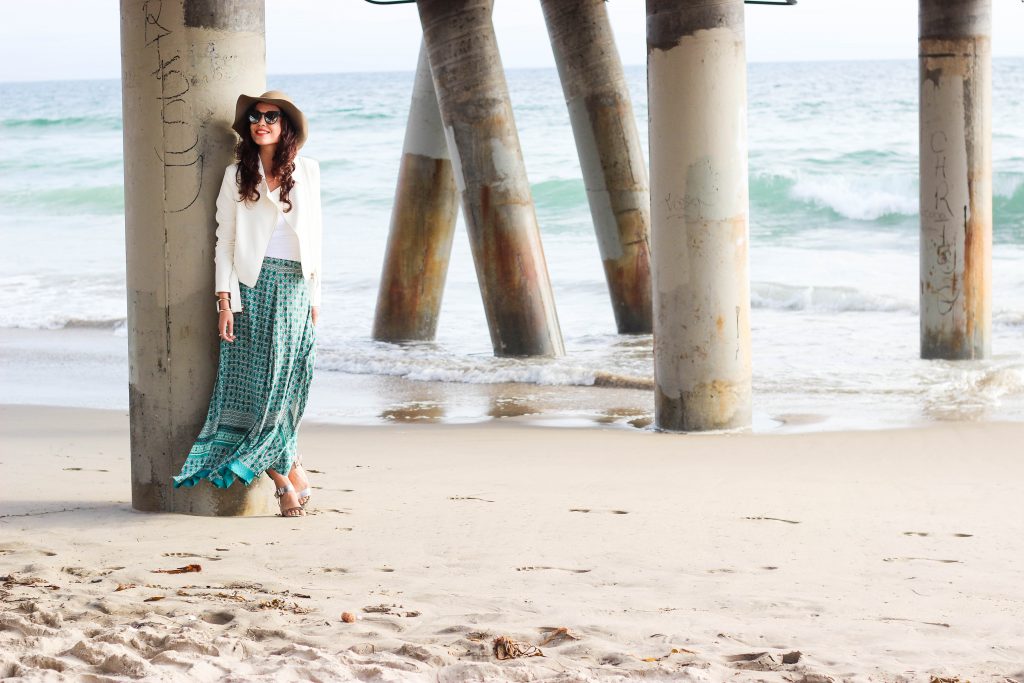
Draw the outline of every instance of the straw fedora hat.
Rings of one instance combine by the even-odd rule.
[[[257,103],[262,102],[278,106],[292,124],[297,136],[297,148],[301,148],[308,136],[308,128],[306,118],[302,112],[285,93],[275,90],[265,92],[259,96],[252,96],[243,94],[239,96],[236,105],[235,118],[232,127],[242,138],[250,134],[248,115],[251,108]]]

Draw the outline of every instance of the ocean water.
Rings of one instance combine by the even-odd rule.
[[[748,69],[751,266],[755,429],[770,430],[782,424],[832,428],[894,426],[949,419],[1024,420],[1024,59],[993,63],[993,162],[994,214],[992,359],[973,362],[922,361],[918,358],[917,65],[914,61],[753,64]],[[572,396],[556,410],[585,415],[604,389],[580,390],[607,376],[631,378],[639,386],[652,379],[651,338],[617,336],[567,114],[555,70],[509,70],[508,81],[568,354],[563,359],[494,359],[464,228],[459,221],[437,338],[433,343],[395,345],[372,342],[370,334],[413,73],[270,76],[268,86],[288,91],[309,115],[312,134],[303,153],[321,161],[325,218],[325,292],[317,368],[329,386],[384,392],[421,385],[437,401],[449,400],[445,420],[474,419],[488,412],[451,398],[488,384],[492,402],[543,393]],[[125,302],[120,97],[118,81],[0,84],[5,107],[0,114],[7,141],[0,163],[0,327],[64,331],[69,357],[76,353],[75,329],[90,328],[124,339]],[[352,423],[382,420],[379,401],[348,400],[321,409],[327,416]],[[646,141],[646,87],[644,67],[626,68],[642,140]],[[649,392],[635,391],[621,421],[654,410]]]

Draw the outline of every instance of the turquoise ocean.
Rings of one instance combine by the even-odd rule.
[[[993,162],[994,214],[992,359],[967,362],[922,361],[918,357],[918,219],[917,64],[911,61],[750,64],[748,71],[751,265],[755,430],[888,427],[955,419],[1024,420],[1024,59],[993,62]],[[617,336],[564,101],[555,69],[509,70],[507,77],[567,350],[564,358],[535,360],[493,358],[465,231],[460,218],[436,342],[402,345],[375,343],[370,334],[413,77],[413,72],[270,76],[267,85],[287,91],[308,114],[312,133],[303,153],[321,161],[325,218],[325,295],[312,414],[350,424],[399,419],[466,421],[537,412],[557,413],[567,423],[645,424],[654,406],[650,391],[591,388],[596,377],[610,375],[648,383],[652,375],[651,338]],[[0,160],[0,338],[8,348],[2,388],[6,401],[125,407],[127,402],[122,136],[118,80],[0,84],[0,125],[7,142]],[[642,140],[648,133],[644,67],[626,67]]]

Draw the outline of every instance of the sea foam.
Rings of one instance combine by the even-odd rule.
[[[917,311],[917,302],[906,301],[893,297],[868,293],[852,287],[830,286],[797,286],[771,282],[762,282],[752,284],[751,297],[752,307],[782,310],[827,312],[831,313],[861,311],[911,312]]]
[[[806,201],[829,209],[842,217],[862,221],[873,221],[886,216],[910,216],[918,214],[919,202],[917,180],[911,176],[862,176],[853,174],[824,176],[800,174],[789,192],[797,200]]]

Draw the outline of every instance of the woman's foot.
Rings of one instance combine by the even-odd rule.
[[[311,497],[311,488],[309,480],[305,470],[297,461],[292,468],[288,475],[288,480],[294,487],[300,505],[305,508]]]
[[[281,516],[286,517],[294,517],[305,516],[305,512],[299,501],[299,498],[293,485],[289,483],[284,486],[275,489],[275,497],[278,498]]]

